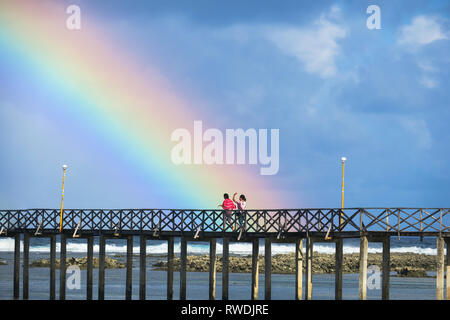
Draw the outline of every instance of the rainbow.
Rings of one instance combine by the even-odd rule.
[[[155,66],[148,68],[149,62],[145,61],[146,68],[142,68],[142,57],[126,49],[102,23],[94,21],[93,17],[82,20],[82,29],[74,31],[66,29],[66,7],[59,1],[40,1],[2,0],[0,6],[0,45],[1,55],[26,73],[33,85],[32,91],[47,92],[52,110],[47,113],[56,120],[73,123],[82,128],[109,150],[114,157],[123,164],[128,172],[145,182],[151,190],[157,188],[164,191],[168,196],[162,200],[167,207],[202,208],[216,208],[223,192],[243,191],[249,200],[249,208],[273,208],[290,203],[274,186],[273,177],[259,176],[259,169],[246,166],[208,166],[204,165],[176,166],[170,162],[170,151],[173,146],[169,137],[175,128],[190,128],[195,120],[201,120],[210,127],[223,126],[212,115],[196,114],[196,102],[185,99],[182,89],[172,87]]]

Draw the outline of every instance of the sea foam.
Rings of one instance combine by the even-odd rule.
[[[400,247],[391,247],[391,253],[413,253],[431,255],[436,255],[436,248],[412,246],[404,246]],[[236,255],[250,255],[252,252],[252,245],[249,243],[230,243],[230,253]],[[278,254],[295,253],[295,244],[284,244],[272,243],[272,255]],[[189,254],[209,254],[209,244],[189,243],[187,248]],[[150,242],[147,246],[147,254],[167,254],[167,243],[152,244]],[[87,243],[81,243],[67,242],[67,253],[87,253]],[[335,251],[334,244],[314,244],[314,252],[329,254],[334,254]],[[10,238],[0,239],[0,252],[14,252],[14,239]],[[110,244],[106,244],[106,253],[113,254],[119,254],[126,253],[127,248],[126,245]],[[50,249],[49,245],[38,245],[36,246],[30,245],[30,252],[38,252],[47,253]],[[352,245],[344,245],[344,254],[359,253],[359,247]],[[369,244],[368,253],[381,253],[383,248],[372,246]],[[221,243],[217,243],[216,250],[217,254],[222,254],[223,247]],[[173,250],[177,253],[180,253],[180,243],[176,243]],[[140,250],[139,246],[133,246],[133,253],[138,254]],[[260,245],[259,250],[260,254],[264,254],[264,245]],[[98,253],[99,249],[98,244],[94,244],[94,252]],[[60,250],[60,244],[58,242],[55,247],[58,253]],[[23,241],[21,241],[21,250],[23,250]]]

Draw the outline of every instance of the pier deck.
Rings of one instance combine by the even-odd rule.
[[[56,235],[60,234],[60,258],[64,261],[60,264],[59,299],[65,299],[66,270],[65,258],[67,242],[72,238],[86,238],[88,246],[87,255],[88,259],[86,292],[88,300],[92,299],[93,251],[94,237],[99,237],[99,260],[98,299],[104,299],[105,281],[105,245],[108,238],[123,238],[127,240],[127,262],[125,299],[132,299],[132,257],[134,235],[140,237],[140,277],[139,299],[146,299],[146,242],[153,239],[168,240],[167,300],[173,299],[174,237],[181,237],[180,299],[186,299],[186,269],[188,241],[208,241],[211,247],[209,297],[215,300],[216,273],[215,252],[216,238],[223,238],[222,299],[228,299],[228,273],[229,245],[231,241],[251,242],[253,246],[251,299],[258,299],[258,238],[265,238],[265,260],[264,295],[265,299],[271,299],[271,243],[296,243],[296,282],[294,296],[298,299],[312,299],[312,269],[313,243],[318,242],[336,242],[336,264],[335,299],[342,299],[342,284],[343,242],[344,238],[360,238],[360,258],[359,299],[366,299],[367,283],[367,256],[368,242],[381,242],[383,246],[382,277],[382,299],[389,299],[390,237],[421,236],[434,236],[437,240],[437,258],[436,299],[444,299],[444,288],[446,288],[446,298],[450,300],[450,276],[444,286],[444,273],[450,274],[450,208],[374,208],[316,209],[293,209],[245,210],[245,226],[239,226],[237,215],[233,215],[232,223],[237,229],[233,231],[228,223],[223,223],[223,210],[153,209],[67,209],[63,210],[62,229],[60,233],[60,210],[51,209],[0,210],[0,237],[15,237],[14,264],[14,299],[19,299],[20,264],[21,252],[23,257],[22,286],[22,299],[29,299],[29,253],[30,237],[48,237],[50,241],[50,299],[56,299],[55,288]],[[23,237],[23,251],[20,250],[20,242]],[[303,254],[303,239],[307,241]],[[444,253],[445,244],[447,248],[446,260]],[[303,270],[305,274],[305,284],[303,284]]]

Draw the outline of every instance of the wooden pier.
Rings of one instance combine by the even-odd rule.
[[[368,242],[382,242],[382,255],[381,282],[382,300],[390,299],[390,237],[427,236],[436,237],[437,253],[436,299],[450,299],[450,278],[444,274],[450,275],[450,208],[352,208],[348,209],[308,209],[250,210],[245,212],[245,223],[242,227],[235,219],[236,232],[223,225],[223,212],[219,210],[128,209],[69,209],[64,211],[62,229],[59,233],[59,211],[55,209],[0,210],[0,237],[14,237],[13,299],[29,299],[29,254],[31,237],[48,238],[50,245],[50,271],[49,300],[56,299],[56,236],[60,234],[60,259],[59,300],[66,299],[66,267],[67,243],[73,238],[87,239],[87,266],[86,299],[93,300],[93,277],[94,237],[99,237],[98,300],[105,299],[105,247],[108,239],[124,239],[127,245],[124,299],[132,299],[133,244],[135,236],[140,238],[139,281],[139,299],[146,300],[147,270],[146,262],[147,240],[166,240],[168,245],[167,258],[167,300],[174,300],[174,238],[180,238],[180,300],[187,300],[187,246],[190,241],[210,242],[209,299],[216,300],[216,239],[221,239],[223,245],[222,262],[222,300],[229,300],[229,242],[248,242],[252,244],[251,299],[258,300],[259,286],[259,240],[264,238],[264,300],[272,299],[271,280],[272,243],[295,243],[295,289],[292,295],[297,300],[312,299],[313,284],[312,279],[313,247],[316,242],[335,242],[335,299],[340,300],[343,296],[343,240],[349,238],[360,238],[359,279],[359,299],[367,299]],[[20,295],[20,276],[21,256],[22,260],[22,295]],[[19,249],[23,240],[23,251]]]

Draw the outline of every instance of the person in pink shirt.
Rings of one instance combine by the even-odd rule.
[[[224,200],[222,204],[220,205],[218,205],[224,209],[224,217],[223,221],[224,225],[224,230],[225,228],[225,222],[227,221],[231,226],[233,231],[235,231],[235,229],[231,222],[232,214],[232,210],[235,210],[236,208],[235,204],[233,202],[229,197],[228,193],[225,193],[224,196]]]
[[[246,199],[245,195],[241,194],[238,200],[236,199],[237,193],[234,193],[233,198],[233,202],[237,205],[238,213],[237,211],[240,226],[245,232],[245,211],[244,211],[246,207]]]

